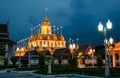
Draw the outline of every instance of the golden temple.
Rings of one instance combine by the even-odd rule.
[[[39,32],[33,35],[32,34],[30,38],[29,38],[27,46],[18,47],[20,48],[18,50],[17,48],[15,55],[18,56],[24,56],[24,55],[27,51],[34,50],[40,51],[45,50],[49,50],[51,54],[52,55],[56,49],[61,48],[66,48],[66,42],[63,35],[62,34],[62,30],[59,35],[56,33],[55,32],[55,28],[53,33],[52,32],[52,27],[50,23],[48,19],[48,17],[46,14],[44,21],[41,25],[40,28],[41,26],[41,32]],[[61,26],[60,28],[62,28]],[[58,31],[57,29],[56,31]],[[20,52],[21,50],[21,54]],[[54,28],[56,27],[53,27]]]

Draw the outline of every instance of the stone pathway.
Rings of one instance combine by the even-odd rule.
[[[0,78],[100,78],[102,77],[88,76],[84,75],[72,74],[66,74],[52,75],[43,75],[31,73],[34,71],[13,71],[7,72],[7,70],[0,70]]]
[[[7,72],[5,71],[7,70],[2,70],[4,71],[0,71],[0,78],[41,78],[40,74],[39,76],[34,76],[36,75],[29,73],[31,72],[18,72],[20,71],[16,72],[15,71]]]

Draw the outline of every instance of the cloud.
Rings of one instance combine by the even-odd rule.
[[[86,39],[86,37],[87,35],[87,38],[92,39],[93,39],[93,38],[93,36],[96,36],[94,39],[97,39],[95,38],[99,36],[98,32],[99,33],[97,29],[98,22],[101,21],[104,26],[108,19],[111,19],[112,23],[113,21],[114,28],[112,32],[109,34],[112,34],[107,36],[112,36],[116,38],[117,40],[119,39],[115,37],[119,36],[117,35],[118,36],[115,35],[120,33],[118,29],[120,29],[118,25],[120,25],[119,23],[120,17],[120,8],[119,4],[120,6],[120,1],[118,0],[72,0],[71,5],[70,3],[71,12],[72,10],[70,17],[71,15],[70,20],[70,26],[71,30],[77,32],[75,33],[80,33],[79,38],[82,37],[82,40],[85,42],[90,41]],[[117,33],[113,34],[113,32],[114,32],[117,31]],[[101,37],[100,40],[103,40]]]
[[[22,34],[27,32],[23,29],[26,29],[31,30],[29,29],[33,27],[44,21],[45,11],[44,9],[47,7],[48,9],[48,14],[49,20],[51,23],[51,25],[55,25],[58,26],[62,25],[63,27],[63,33],[66,39],[66,40],[71,37],[75,39],[75,38],[79,38],[80,42],[82,43],[91,42],[95,43],[97,37],[101,42],[103,39],[102,35],[101,37],[97,29],[98,22],[101,21],[105,26],[105,24],[108,18],[109,19],[113,22],[113,28],[111,32],[110,31],[110,35],[108,33],[108,36],[113,36],[116,40],[119,40],[118,35],[119,37],[120,29],[120,23],[119,25],[120,17],[120,0],[48,0],[46,3],[46,0],[24,0],[18,1],[14,0],[8,1],[10,0],[0,0],[0,8],[1,12],[0,13],[0,17],[3,22],[4,18],[8,19],[8,17],[11,17],[11,20],[14,20],[11,23],[10,29],[12,34],[12,37],[14,37],[14,39],[20,38],[22,36],[17,36],[15,33],[17,30],[19,35],[24,35]],[[14,31],[13,29],[14,27]]]

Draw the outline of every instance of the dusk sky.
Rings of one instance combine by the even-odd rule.
[[[95,45],[102,44],[104,38],[102,33],[98,32],[98,23],[101,21],[103,24],[105,26],[108,19],[110,19],[113,24],[113,27],[111,31],[109,33],[108,31],[107,37],[108,39],[111,35],[115,41],[116,42],[120,41],[120,0],[0,0],[0,23],[4,23],[8,21],[9,17],[10,19],[9,26],[10,38],[14,40],[15,41],[20,40],[30,35],[30,29],[43,22],[45,17],[45,8],[48,8],[48,15],[49,21],[50,21],[52,26],[54,25],[59,26],[63,26],[63,34],[65,37],[65,38],[67,42],[69,38],[73,38],[74,39],[79,38],[79,44],[83,44],[90,43]]]

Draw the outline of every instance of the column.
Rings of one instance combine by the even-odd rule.
[[[48,64],[48,72],[46,73],[51,74],[51,62],[47,62]]]
[[[8,56],[8,44],[5,45],[6,50],[5,57],[6,59]]]
[[[113,59],[112,57],[113,61],[113,67],[116,67],[116,63],[115,54],[114,51],[112,55],[113,55]]]
[[[120,65],[120,51],[119,53],[119,67]]]
[[[13,51],[14,53],[12,53],[12,57],[13,55],[14,57],[16,52],[15,51],[15,45],[13,45]]]

